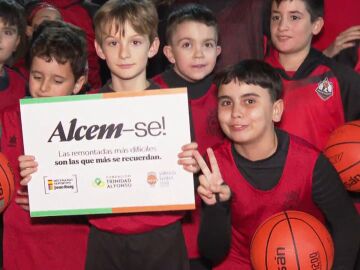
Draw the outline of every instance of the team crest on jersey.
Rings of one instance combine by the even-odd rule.
[[[322,81],[320,81],[315,91],[316,91],[320,98],[325,101],[329,99],[329,98],[333,96],[333,83],[329,81],[327,77]]]

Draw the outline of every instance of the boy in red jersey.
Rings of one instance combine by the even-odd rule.
[[[147,270],[164,269],[185,270],[189,269],[184,239],[181,228],[180,220],[183,216],[183,211],[173,212],[143,213],[135,213],[91,216],[89,220],[91,224],[87,251],[86,270],[119,269],[140,269]],[[124,1],[110,0],[99,9],[94,18],[96,40],[95,47],[99,57],[106,61],[111,73],[111,80],[95,93],[143,91],[149,89],[159,89],[159,86],[146,79],[146,66],[149,58],[157,53],[159,45],[159,40],[157,36],[157,29],[158,19],[156,9],[153,3],[147,0],[141,1],[130,0]],[[31,172],[36,168],[36,164],[28,157],[24,156],[20,162],[24,184],[29,181]]]
[[[7,64],[12,61],[17,51],[17,48],[21,48],[25,40],[25,31],[26,23],[24,17],[24,10],[19,4],[14,1],[2,0],[0,2],[0,111],[6,107],[18,103],[19,99],[25,96],[26,84],[24,78],[11,69],[5,66]]]
[[[216,80],[219,86],[218,101],[218,116],[221,127],[228,140],[212,150],[207,151],[211,167],[207,166],[199,153],[194,153],[203,174],[200,178],[200,185],[198,192],[204,202],[204,208],[199,237],[199,244],[202,255],[217,264],[214,269],[233,270],[237,269],[252,270],[250,260],[250,245],[252,237],[259,225],[270,216],[283,210],[295,210],[307,212],[322,221],[326,220],[333,238],[335,247],[335,257],[333,269],[353,269],[360,241],[359,220],[355,209],[336,171],[322,154],[304,140],[274,127],[274,123],[280,122],[283,111],[282,88],[280,76],[268,64],[255,60],[246,60],[221,72]]]
[[[167,43],[164,47],[164,53],[173,67],[152,79],[163,87],[187,87],[189,100],[190,114],[192,133],[192,141],[196,141],[200,152],[204,153],[205,149],[222,141],[223,135],[221,131],[216,117],[217,103],[216,96],[217,88],[212,82],[213,77],[212,73],[215,66],[217,57],[222,50],[218,44],[218,28],[215,15],[205,6],[194,4],[187,4],[173,11],[169,16],[167,21],[166,36]],[[183,219],[183,229],[187,247],[191,269],[208,269],[205,262],[201,262],[197,246],[197,237],[200,215],[199,211],[200,205],[200,198],[197,197],[196,204],[196,209]],[[182,150],[187,154],[192,151],[194,144]],[[186,158],[181,161],[186,163]]]
[[[31,219],[28,213],[19,207],[28,201],[26,188],[20,185],[19,165],[18,157],[23,154],[23,143],[21,130],[20,111],[18,104],[4,110],[0,117],[0,122],[2,127],[1,142],[1,151],[8,156],[15,173],[16,194],[4,213],[4,269],[15,270],[20,269],[24,270],[43,269],[61,270],[65,269],[72,270],[84,269],[85,259],[87,240],[89,229],[86,221],[72,217]],[[30,70],[29,90],[32,97],[40,97],[59,96],[75,94],[79,92],[85,80],[86,56],[86,43],[83,32],[79,29],[61,22],[48,22],[57,25],[41,25],[38,30],[34,32],[34,39],[31,45],[30,54],[31,65]]]

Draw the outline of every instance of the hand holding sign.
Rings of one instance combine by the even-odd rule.
[[[219,169],[218,164],[213,151],[211,148],[208,148],[207,151],[211,168],[211,172],[205,161],[199,153],[198,151],[194,151],[194,156],[203,174],[199,176],[200,185],[197,190],[199,195],[202,199],[207,205],[214,205],[217,201],[216,194],[218,194],[220,202],[228,201],[231,196],[231,192],[229,186],[225,184],[222,178],[221,173]]]

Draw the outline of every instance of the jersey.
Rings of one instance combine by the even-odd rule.
[[[10,203],[4,214],[4,234],[3,239],[4,269],[13,270],[46,270],[50,269],[55,270],[64,270],[62,269],[74,270],[83,269],[85,265],[86,250],[89,227],[86,221],[80,218],[70,217],[30,218],[29,213],[20,208],[15,202],[13,198]],[[20,180],[18,156],[23,154],[23,145],[19,106],[15,105],[8,108],[2,112],[1,117],[2,132],[1,139],[1,150],[8,158],[14,172],[15,178],[15,190],[21,189]]]
[[[283,129],[306,140],[322,151],[331,133],[338,127],[348,121],[354,120],[360,118],[360,92],[358,88],[360,84],[360,76],[348,67],[341,66],[323,55],[322,53],[312,49],[307,57],[296,72],[292,75],[288,74],[283,68],[278,60],[278,52],[272,49],[266,59],[267,62],[277,69],[282,78],[283,86],[284,112],[281,121],[278,126]]]
[[[26,82],[24,78],[16,72],[8,67],[4,67],[4,71],[3,76],[0,76],[0,111],[7,107],[18,103],[20,98],[22,98],[25,96],[26,88]]]
[[[223,262],[213,269],[221,269],[232,270],[238,269],[251,270],[250,255],[250,245],[252,237],[259,225],[269,217],[274,214],[286,210],[294,210],[303,211],[313,215],[323,222],[324,218],[320,210],[313,201],[312,196],[312,174],[319,152],[309,146],[301,140],[291,136],[290,141],[289,148],[284,167],[283,172],[276,186],[271,189],[266,191],[257,189],[248,182],[237,168],[232,153],[231,144],[228,140],[223,144],[214,150],[217,161],[224,180],[229,186],[232,191],[231,210],[231,217],[232,229],[231,227],[232,240],[229,254]],[[294,171],[299,172],[294,175]]]
[[[158,83],[162,88],[177,87],[187,87],[188,91],[190,118],[190,122],[192,133],[192,141],[196,141],[198,144],[198,149],[201,154],[204,154],[207,148],[222,142],[224,136],[220,128],[217,118],[217,87],[212,82],[212,76],[209,76],[199,82],[193,83],[188,82],[182,78],[172,69],[170,69],[161,74],[158,75],[153,78],[154,82]],[[197,242],[197,237],[199,229],[201,201],[198,195],[195,196],[196,205],[196,209],[188,214],[184,219],[182,225],[189,257],[192,259],[200,257]]]

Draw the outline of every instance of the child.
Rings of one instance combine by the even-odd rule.
[[[26,82],[21,76],[11,69],[4,65],[11,63],[17,57],[16,53],[19,53],[25,40],[25,25],[24,12],[22,7],[14,1],[8,0],[0,0],[0,111],[6,107],[17,103],[19,99],[25,96]]]
[[[4,269],[39,270],[83,269],[85,265],[85,254],[89,229],[87,223],[73,217],[51,218],[41,218],[31,219],[28,212],[23,211],[20,206],[28,203],[26,188],[20,186],[20,181],[18,157],[23,154],[23,150],[19,106],[17,105],[5,110],[1,116],[2,133],[1,138],[1,151],[8,156],[15,173],[15,182],[17,194],[4,213]],[[40,27],[34,34],[34,38],[30,50],[30,58],[31,62],[30,71],[29,89],[32,97],[44,97],[59,96],[75,94],[80,91],[85,79],[84,75],[86,66],[86,44],[83,32],[79,29],[61,22],[56,22],[57,26]]]
[[[332,235],[335,247],[335,259],[333,269],[353,269],[360,242],[359,220],[355,209],[342,184],[337,173],[327,159],[304,140],[273,127],[282,118],[283,104],[281,97],[282,86],[280,77],[268,64],[255,60],[246,60],[221,72],[217,78],[219,87],[218,100],[218,116],[220,125],[228,140],[213,150],[208,149],[211,171],[199,153],[194,153],[203,174],[200,178],[200,186],[197,191],[205,203],[199,237],[199,245],[203,255],[216,263],[222,262],[213,269],[224,269],[228,270],[239,269],[244,270],[251,269],[250,258],[250,245],[253,234],[262,222],[275,213],[286,210],[295,210],[307,212],[322,221],[326,220]],[[227,203],[231,208],[231,222],[229,209]],[[231,251],[226,253],[228,245]]]
[[[217,88],[212,82],[213,78],[211,74],[215,66],[217,57],[220,53],[222,49],[218,45],[218,28],[215,16],[211,11],[202,5],[188,4],[177,9],[170,14],[167,21],[166,36],[167,43],[164,47],[164,53],[169,61],[174,67],[153,78],[153,80],[164,88],[173,87],[187,87],[188,91],[190,114],[191,118],[192,140],[198,142],[199,152],[204,153],[205,149],[221,141],[223,137],[216,118],[217,104],[216,96]],[[196,269],[196,264],[203,264],[200,260],[196,261],[199,257],[197,246],[197,235],[199,220],[200,199],[197,197],[197,210],[193,211],[190,216],[184,219],[183,224],[183,229],[186,241],[188,253],[191,260],[191,269]],[[185,154],[189,154],[193,149],[191,147],[183,149]],[[181,162],[192,161],[183,158]],[[199,266],[200,269],[206,266]],[[183,157],[181,153],[179,157]]]
[[[274,48],[265,60],[278,70],[282,78],[284,86],[284,101],[286,109],[279,126],[287,131],[303,138],[321,150],[323,149],[331,132],[346,121],[360,119],[360,77],[351,69],[339,65],[311,47],[312,36],[321,32],[323,24],[323,0],[272,0],[270,25],[271,39]]]
[[[144,213],[109,215],[91,217],[89,221],[92,225],[89,238],[86,267],[87,270],[114,269],[177,269],[181,270],[188,269],[188,260],[186,254],[185,245],[180,223],[183,212],[159,212],[157,213]],[[157,34],[158,19],[156,9],[153,3],[149,1],[140,1],[130,0],[124,1],[110,0],[99,9],[94,18],[96,39],[95,46],[99,57],[105,60],[111,73],[111,80],[98,91],[102,92],[142,91],[148,89],[160,88],[146,79],[146,69],[147,61],[157,53],[159,45]]]

